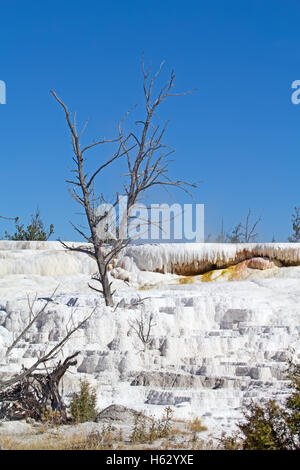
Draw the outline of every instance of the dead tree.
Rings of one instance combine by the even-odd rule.
[[[227,234],[226,237],[227,241],[231,243],[247,243],[254,242],[259,234],[255,232],[257,226],[261,221],[262,217],[257,218],[251,226],[250,220],[251,216],[251,211],[249,208],[245,223],[245,224],[240,223],[233,229],[231,234]]]
[[[251,210],[249,209],[246,219],[245,225],[243,227],[242,225],[244,241],[245,243],[254,242],[256,239],[258,235],[259,234],[255,232],[255,230],[257,226],[261,221],[262,217],[260,216],[251,226],[250,224]]]
[[[125,221],[129,226],[133,219],[133,210],[136,203],[141,200],[147,190],[156,186],[165,187],[175,187],[189,193],[189,189],[197,185],[170,178],[168,174],[168,168],[169,162],[166,158],[175,151],[162,142],[169,122],[162,125],[155,122],[160,105],[171,96],[188,94],[192,92],[182,93],[173,93],[175,77],[174,71],[172,71],[169,79],[156,95],[153,91],[153,86],[159,75],[163,64],[153,76],[150,75],[150,69],[146,71],[142,57],[143,91],[145,108],[143,119],[136,122],[138,132],[123,133],[122,125],[131,111],[126,114],[119,124],[118,137],[112,140],[101,139],[82,148],[80,141],[86,126],[78,133],[76,126],[76,114],[72,117],[67,107],[54,91],[50,91],[64,110],[66,120],[71,133],[74,154],[73,161],[75,166],[73,170],[74,178],[68,182],[72,196],[84,209],[89,228],[88,235],[80,228],[72,224],[75,230],[91,245],[87,246],[73,247],[63,243],[66,249],[85,253],[94,258],[97,264],[98,273],[91,278],[101,284],[100,290],[90,285],[90,287],[103,295],[107,306],[114,306],[113,295],[108,277],[108,266],[114,257],[131,241],[127,231],[125,236],[121,236],[123,220],[118,222],[119,235],[109,247],[105,239],[100,235],[99,226],[103,228],[109,220],[109,212],[97,216],[97,205],[105,200],[103,196],[99,198],[95,197],[94,185],[96,177],[103,176],[103,171],[119,158],[126,159],[128,170],[123,187],[127,199]],[[117,144],[117,149],[106,161],[101,163],[91,175],[87,174],[85,167],[85,153],[96,146],[104,145],[109,142]],[[119,197],[115,195],[111,207],[116,208],[119,204]]]
[[[95,311],[96,307],[82,320],[75,325],[72,318],[74,310],[71,315],[72,323],[72,327],[67,328],[66,333],[63,338],[46,353],[37,359],[31,367],[22,369],[20,373],[5,381],[0,381],[0,419],[21,419],[30,417],[38,420],[42,418],[43,413],[47,410],[57,411],[61,413],[61,420],[66,421],[66,407],[63,401],[59,388],[59,384],[63,376],[69,367],[76,365],[77,361],[75,359],[79,352],[77,352],[67,357],[63,362],[59,361],[55,366],[49,366],[50,361],[53,361],[62,350],[69,338],[85,324]],[[6,356],[8,356],[11,351],[24,336],[45,310],[50,301],[46,301],[45,305],[36,313],[32,313],[34,304],[37,299],[32,303],[28,302],[30,308],[29,323],[7,349]]]
[[[84,209],[89,228],[89,234],[84,233],[82,229],[72,224],[73,228],[91,245],[87,246],[73,247],[62,242],[63,246],[69,250],[85,253],[96,260],[98,272],[92,279],[100,282],[102,289],[97,289],[91,285],[91,288],[103,294],[105,299],[106,305],[113,306],[113,295],[107,274],[107,269],[108,265],[113,258],[120,250],[123,245],[123,240],[118,240],[112,249],[107,248],[106,240],[99,237],[99,223],[102,227],[108,217],[107,213],[99,217],[97,214],[97,207],[101,201],[95,197],[94,186],[95,178],[105,170],[105,168],[123,155],[121,142],[119,138],[111,140],[102,139],[81,148],[80,140],[86,126],[86,124],[79,134],[76,126],[76,114],[74,114],[73,121],[66,105],[60,99],[52,89],[51,93],[64,110],[67,123],[71,133],[73,149],[74,155],[72,159],[75,166],[72,170],[74,174],[74,179],[68,181],[70,194]],[[117,143],[117,148],[115,153],[106,161],[96,168],[92,175],[88,175],[84,167],[85,156],[85,152],[95,147],[107,143]],[[116,207],[118,203],[118,197],[112,206]]]
[[[127,321],[130,327],[142,343],[145,351],[150,343],[151,341],[151,334],[152,328],[157,325],[154,321],[154,314],[152,313],[148,314],[144,312],[140,312],[140,317],[133,320]]]

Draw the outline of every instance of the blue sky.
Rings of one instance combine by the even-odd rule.
[[[299,186],[300,160],[300,106],[291,103],[291,83],[300,78],[300,3],[295,0],[258,0],[136,1],[54,0],[34,1],[0,0],[0,77],[7,85],[7,105],[0,105],[0,154],[1,162],[0,215],[18,216],[26,223],[38,204],[45,223],[55,225],[55,237],[78,239],[69,223],[78,220],[79,209],[68,193],[65,181],[69,176],[72,153],[69,136],[61,110],[49,93],[54,88],[83,123],[89,117],[86,141],[99,137],[114,137],[117,122],[127,109],[142,98],[140,58],[143,50],[147,61],[157,68],[162,60],[166,60],[164,75],[174,66],[178,91],[198,88],[197,92],[188,96],[173,98],[162,107],[161,118],[171,119],[166,142],[177,149],[169,173],[191,181],[203,181],[194,194],[197,202],[205,204],[205,234],[218,232],[223,216],[227,231],[247,215],[248,208],[263,219],[259,227],[260,239],[286,241],[291,231],[291,214],[295,205],[300,205]],[[100,189],[108,195],[119,187],[118,168],[107,172]],[[172,202],[190,202],[183,194],[175,193]],[[1,222],[0,232],[13,229],[12,224]],[[102,152],[90,155],[96,161],[107,156]],[[158,194],[153,196],[153,201],[169,202]]]

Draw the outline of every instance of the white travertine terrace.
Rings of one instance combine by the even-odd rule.
[[[77,252],[71,252],[65,249],[60,242],[39,242],[7,241],[0,241],[0,276],[16,274],[25,274],[45,276],[49,276],[75,274],[93,274],[96,270],[96,264],[94,260],[86,254]],[[83,245],[80,243],[75,243],[73,242],[69,245]]]
[[[223,268],[254,257],[267,257],[271,260],[276,260],[286,266],[294,266],[300,264],[300,244],[294,243],[251,243],[247,244],[211,243],[172,243],[168,244],[154,244],[148,245],[130,246],[125,250],[125,254],[133,259],[135,263],[140,270],[168,273],[185,274],[199,274],[214,268]]]
[[[215,268],[223,268],[240,262],[253,257],[267,257],[271,260],[275,260],[286,266],[293,266],[300,265],[300,244],[294,243],[253,243],[249,244],[187,243],[176,243],[164,244],[155,244],[133,245],[126,248],[122,253],[121,258],[125,256],[131,258],[139,270],[144,271],[183,274],[199,274]],[[70,252],[64,249],[60,242],[24,242],[0,241],[0,275],[17,274],[35,274],[45,276],[69,274],[93,274],[96,269],[96,264],[92,258],[82,253]],[[71,244],[80,246],[85,244],[72,242]]]
[[[81,321],[96,305],[96,310],[85,326],[66,343],[61,359],[79,350],[78,363],[65,378],[64,387],[65,393],[77,392],[80,378],[87,378],[97,389],[99,410],[113,403],[123,405],[161,417],[166,406],[171,406],[175,417],[186,419],[198,417],[214,436],[220,436],[222,432],[231,432],[242,417],[242,411],[252,400],[262,403],[271,398],[282,402],[289,391],[286,375],[288,360],[300,361],[300,265],[300,244],[256,244],[242,245],[220,244],[169,244],[130,246],[123,253],[114,271],[128,280],[125,284],[118,275],[113,279],[117,309],[105,307],[103,299],[88,287],[90,276],[96,269],[94,262],[88,255],[65,251],[59,242],[12,242],[0,241],[0,380],[18,372],[22,366],[30,367],[37,358],[63,337],[70,321]],[[150,271],[190,273],[198,270],[238,263],[246,258],[267,257],[290,267],[275,267],[267,270],[251,269],[251,277],[237,281],[202,282],[195,276],[191,284],[179,284],[177,275],[154,273]],[[28,297],[38,299],[35,308],[40,309],[48,297],[52,295],[52,300],[40,318],[29,330],[9,356],[5,356],[6,349],[29,322]],[[149,346],[144,352],[139,340],[130,327],[130,323],[142,315],[154,315],[155,321]]]

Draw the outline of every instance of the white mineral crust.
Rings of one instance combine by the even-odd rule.
[[[87,286],[95,269],[94,261],[84,254],[66,252],[57,242],[0,242],[0,378],[6,378],[33,363],[39,354],[46,351],[63,337],[70,324],[84,318],[96,306],[96,311],[87,323],[66,344],[61,358],[75,351],[80,351],[77,366],[64,377],[64,390],[68,397],[78,386],[81,377],[87,377],[98,390],[98,408],[102,409],[113,403],[127,406],[154,415],[162,415],[165,406],[171,405],[177,418],[191,418],[198,416],[214,436],[231,431],[242,416],[242,410],[253,400],[263,402],[270,398],[282,401],[289,391],[285,373],[288,359],[300,360],[300,265],[300,250],[298,244],[253,244],[249,245],[205,244],[172,244],[128,247],[110,276],[116,289],[116,303],[121,302],[116,310],[106,307],[102,299]],[[260,256],[279,261],[286,266],[263,271],[253,270],[250,278],[238,281],[206,282],[196,281],[190,284],[179,284],[176,274],[160,274],[174,272],[173,266],[184,266],[213,264],[217,267],[243,260],[245,250],[255,257]],[[5,354],[6,349],[27,324],[29,318],[27,294],[31,300],[37,295],[36,312],[57,287],[57,291],[43,314],[6,359]],[[142,315],[154,314],[155,325],[151,331],[151,340],[146,350],[130,325]],[[127,274],[127,281],[116,279],[116,270]],[[146,298],[143,303],[130,307],[140,298]],[[154,284],[149,289],[139,288],[142,284]]]

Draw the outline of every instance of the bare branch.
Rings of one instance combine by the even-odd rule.
[[[60,342],[53,346],[53,347],[49,352],[45,354],[41,357],[28,369],[26,369],[21,373],[17,375],[6,381],[0,381],[0,389],[11,386],[16,383],[20,382],[30,375],[37,369],[40,364],[44,364],[49,361],[54,359],[62,348],[72,335],[86,323],[95,311],[97,307],[94,307],[90,314],[82,321],[78,323],[75,327],[68,331],[64,337]]]
[[[51,301],[57,291],[59,286],[57,286],[51,295],[49,300],[47,300],[43,307],[40,309],[38,313],[34,314],[33,312],[33,308],[37,299],[36,297],[31,305],[30,303],[29,296],[28,298],[29,312],[29,316],[30,320],[28,324],[13,342],[7,349],[6,354],[6,356],[8,356],[12,350],[19,342],[25,335],[27,332],[42,314],[45,310]]]

